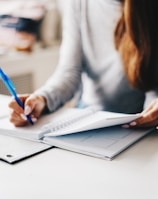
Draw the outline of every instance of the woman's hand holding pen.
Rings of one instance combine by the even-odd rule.
[[[27,124],[28,124],[27,118],[26,115],[30,115],[33,122],[35,123],[42,113],[46,106],[46,101],[44,97],[42,96],[38,96],[33,94],[31,95],[26,94],[22,95],[19,95],[19,97],[24,104],[25,108],[24,110],[20,107],[14,99],[9,103],[9,106],[11,110],[10,119],[11,122],[16,126],[23,126]]]
[[[144,127],[142,128],[149,127],[156,127],[158,124],[158,98],[154,100],[153,100],[149,106],[141,113],[141,117],[137,119],[129,124],[125,125],[122,125],[126,128],[133,127]]]

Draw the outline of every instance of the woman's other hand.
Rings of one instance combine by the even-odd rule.
[[[20,100],[24,103],[25,108],[24,110],[19,106],[15,100],[12,100],[9,104],[10,110],[11,108],[10,121],[16,126],[23,126],[27,124],[28,124],[28,122],[26,116],[26,115],[30,115],[33,122],[36,122],[38,118],[39,118],[43,111],[46,106],[46,102],[45,97],[32,94],[30,95],[25,94],[23,95],[19,95]]]
[[[158,124],[158,98],[153,101],[152,102],[141,114],[141,117],[132,122],[128,125],[126,126],[129,127],[127,126],[132,127],[156,127]]]

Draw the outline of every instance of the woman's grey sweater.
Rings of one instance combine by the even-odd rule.
[[[81,101],[88,105],[100,104],[104,110],[128,113],[136,113],[142,111],[145,99],[145,95],[143,92],[133,89],[129,84],[124,72],[122,62],[118,52],[115,50],[114,43],[114,30],[117,22],[121,14],[122,7],[120,1],[108,0],[68,0],[68,8],[65,12],[63,19],[63,38],[60,53],[59,61],[56,72],[51,76],[44,86],[37,90],[34,94],[39,94],[46,97],[48,109],[52,112],[69,100],[80,90],[81,94]]]

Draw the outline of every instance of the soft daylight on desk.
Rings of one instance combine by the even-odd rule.
[[[0,195],[2,199],[117,199],[157,199],[158,159],[158,36],[157,22],[158,16],[157,1],[145,0],[28,0],[0,0],[0,180]]]

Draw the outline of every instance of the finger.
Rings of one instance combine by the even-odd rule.
[[[156,121],[152,121],[140,122],[135,122],[134,120],[134,123],[131,123],[127,125],[122,126],[125,128],[130,128],[128,127],[132,128],[136,128],[141,127],[141,128],[152,127],[157,126],[158,122],[158,120],[154,120]]]
[[[157,103],[151,106],[153,107],[151,108],[145,112],[143,113],[143,117],[150,117],[152,119],[158,118],[158,104]]]
[[[19,106],[15,100],[12,100],[8,105],[10,109],[14,110],[18,113],[22,113],[23,111],[23,109]]]
[[[36,117],[39,117],[41,114],[43,110],[46,105],[46,103],[44,97],[40,96],[32,95],[30,95],[29,99],[28,97],[25,103],[25,109],[24,113],[27,115],[31,113]]]
[[[146,110],[141,113],[141,117],[139,118],[135,121],[137,124],[137,125],[141,125],[145,123],[149,124],[149,123],[153,124],[157,124],[158,118],[158,101],[156,100],[154,100],[151,104]]]
[[[19,114],[15,111],[12,111],[10,114],[10,119],[9,117],[10,122],[11,122],[16,126],[23,126],[29,123],[26,116],[23,114]],[[37,118],[36,118],[32,115],[31,114],[31,118],[33,122],[33,123],[37,122]]]
[[[154,121],[152,121],[139,124],[136,126],[135,127],[147,128],[156,127],[158,123],[158,120]]]
[[[30,95],[25,102],[25,110],[24,111],[25,115],[27,115],[31,114],[34,110],[36,106],[37,102],[36,96],[32,95]]]
[[[142,112],[142,116],[143,115],[148,112],[152,109],[155,103],[153,102]]]
[[[8,105],[9,107],[10,108],[15,110],[20,113],[24,112],[23,111],[22,107],[20,107],[14,98],[13,98]],[[24,103],[28,96],[28,94],[24,94],[22,95],[18,95],[19,99],[23,102],[21,103]]]
[[[24,121],[14,120],[10,120],[13,124],[14,126],[19,127],[26,126],[28,123]]]
[[[148,113],[144,113],[146,114],[141,116],[141,117],[134,121],[129,124],[131,127],[149,127],[156,126],[158,123],[158,118],[157,114],[154,114],[156,113],[152,111],[154,110],[150,110]]]
[[[10,117],[15,119],[16,120],[27,120],[26,115],[25,117],[24,113],[20,113],[16,111],[11,109],[10,112]]]
[[[10,119],[9,117],[10,122],[11,122],[16,126],[23,126],[27,124],[28,123],[27,120],[23,119],[17,112],[13,111],[10,115]]]
[[[158,109],[158,99],[155,99],[155,100],[151,102],[151,104],[141,113],[144,114],[151,110],[152,108],[153,110],[153,107],[157,109]]]
[[[156,123],[158,120],[158,111],[157,106],[153,106],[152,109],[151,109],[143,114],[141,118],[137,120],[139,121],[137,122],[146,123],[144,122],[149,122],[152,123],[150,122],[154,123],[152,122]]]

